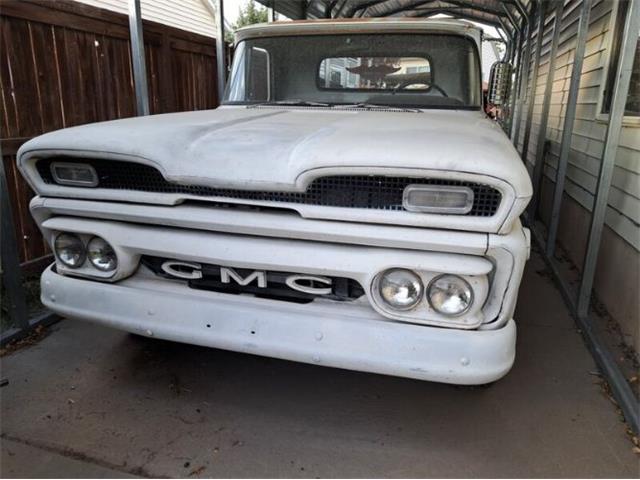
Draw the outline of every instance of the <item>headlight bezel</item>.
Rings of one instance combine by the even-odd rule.
[[[138,268],[139,255],[133,255],[129,254],[119,246],[108,240],[106,235],[99,231],[84,231],[74,228],[50,228],[47,238],[48,242],[54,252],[55,264],[56,272],[62,275],[84,278],[100,281],[109,282],[114,282],[131,275]],[[64,234],[69,234],[74,235],[82,241],[85,249],[85,253],[84,260],[80,266],[75,268],[69,266],[63,262],[55,251],[55,242],[57,238]],[[88,248],[89,242],[95,237],[100,237],[111,246],[117,259],[117,263],[116,268],[106,271],[95,267],[88,257]]]
[[[490,297],[490,276],[491,268],[475,261],[466,267],[462,265],[452,265],[451,270],[438,268],[429,269],[427,265],[421,268],[412,268],[408,265],[390,265],[386,268],[381,269],[368,280],[368,296],[370,304],[380,315],[392,320],[415,324],[464,330],[477,328],[487,321],[484,312],[485,303]],[[413,308],[406,310],[395,310],[385,303],[378,292],[378,282],[380,274],[394,268],[402,268],[409,269],[420,277],[424,286],[422,298]],[[433,279],[446,274],[452,274],[463,278],[470,286],[473,293],[473,300],[470,307],[460,315],[454,316],[446,315],[439,312],[432,307],[427,298],[427,290]]]

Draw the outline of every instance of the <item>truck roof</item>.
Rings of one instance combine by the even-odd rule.
[[[368,33],[444,33],[470,36],[480,45],[482,29],[468,22],[454,19],[428,19],[400,17],[386,18],[339,19],[315,20],[285,21],[257,24],[238,29],[235,38],[236,43],[249,38],[283,36],[308,35],[351,34]]]

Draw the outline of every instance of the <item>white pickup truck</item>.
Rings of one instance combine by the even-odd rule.
[[[36,192],[30,210],[55,254],[55,262],[42,275],[42,302],[64,316],[97,322],[141,335],[309,363],[456,384],[485,384],[506,375],[514,362],[516,330],[513,316],[520,281],[529,250],[529,235],[518,220],[533,193],[528,173],[506,134],[483,111],[480,56],[481,30],[457,20],[394,20],[289,22],[252,26],[238,31],[233,64],[224,102],[215,110],[147,116],[80,126],[46,134],[23,145],[18,154],[19,169]]]

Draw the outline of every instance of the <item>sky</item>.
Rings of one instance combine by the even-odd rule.
[[[247,3],[247,0],[224,0],[224,14],[225,18],[229,23],[233,25],[236,21],[238,16],[239,8]]]

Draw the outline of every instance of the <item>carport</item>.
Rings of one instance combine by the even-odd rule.
[[[636,435],[640,430],[640,407],[619,347],[607,332],[611,319],[637,349],[640,318],[615,302],[615,289],[625,297],[637,295],[638,209],[635,187],[640,165],[639,123],[629,113],[628,101],[635,77],[640,26],[640,1],[630,0],[625,15],[606,1],[466,0],[258,0],[270,10],[270,19],[282,14],[292,20],[402,16],[415,17],[449,16],[494,26],[506,48],[503,60],[514,65],[510,100],[503,125],[530,171],[535,193],[524,219],[531,231],[536,249],[525,276],[516,317],[519,323],[519,358],[511,375],[489,389],[469,390],[296,364],[231,353],[131,338],[99,327],[62,321],[39,344],[4,358],[3,372],[12,382],[3,392],[3,470],[16,475],[45,473],[19,464],[33,455],[42,454],[47,470],[77,471],[87,475],[182,476],[378,476],[637,476],[637,461],[616,412]],[[3,345],[57,319],[45,314],[28,320],[18,275],[20,271],[4,169],[2,173],[3,278],[17,327],[3,334]],[[129,19],[131,54],[137,114],[150,114],[144,33],[139,0],[131,0]],[[590,123],[589,95],[594,86],[594,49],[605,59],[603,98],[596,101],[597,119]],[[216,42],[218,99],[223,94],[228,58],[223,42]],[[217,38],[225,38],[224,0],[209,2],[217,17]],[[578,176],[591,171],[590,188],[581,188]]]

